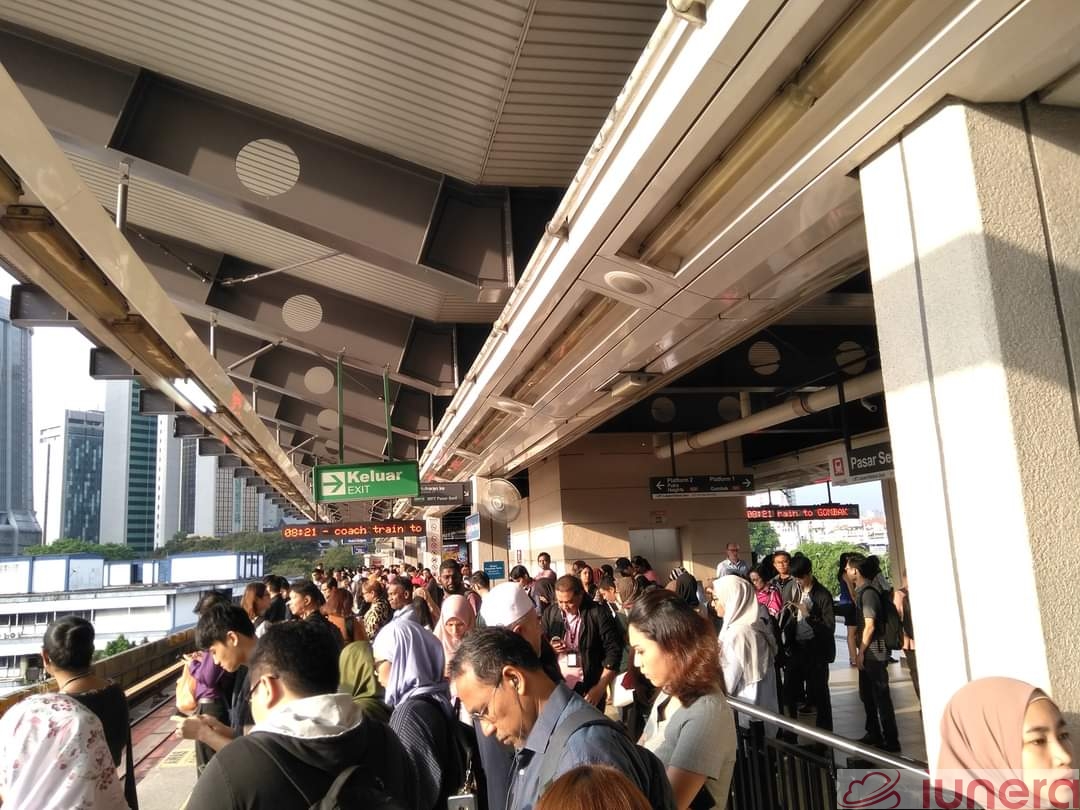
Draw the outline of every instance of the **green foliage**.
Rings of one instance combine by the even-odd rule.
[[[33,546],[27,549],[27,554],[34,556],[87,553],[99,555],[110,561],[132,560],[138,556],[135,550],[125,545],[107,543],[103,544],[92,543],[77,539],[66,538],[55,541],[52,545]]]
[[[749,538],[752,551],[756,553],[759,559],[771,553],[779,547],[779,535],[769,522],[750,522],[749,527]]]
[[[253,532],[242,532],[218,538],[210,537],[175,537],[166,543],[161,552],[161,556],[185,553],[218,550],[264,553],[265,559],[265,568],[270,571],[284,575],[295,575],[313,567],[315,559],[320,555],[317,543],[289,541],[283,539],[280,532],[257,533]],[[300,570],[286,573],[280,570],[283,562],[289,561],[291,567],[296,567],[294,560],[305,560],[303,564],[298,566]]]
[[[338,568],[356,567],[358,557],[353,556],[352,549],[346,546],[341,546],[327,549],[319,560],[324,569],[328,570]]]
[[[837,577],[837,569],[840,555],[845,552],[858,552],[867,555],[867,548],[850,543],[842,542],[827,543],[811,542],[804,542],[799,545],[798,550],[812,561],[814,577],[836,597],[839,593],[839,585]]]
[[[308,577],[315,566],[311,559],[300,557],[289,557],[278,561],[272,566],[267,569],[269,573],[286,577]]]
[[[121,633],[115,640],[111,641],[106,644],[104,657],[109,657],[133,648],[137,646],[131,642]]]

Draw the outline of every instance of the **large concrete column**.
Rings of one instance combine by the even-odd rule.
[[[955,101],[941,106],[862,168],[860,175],[904,541],[920,665],[924,722],[931,763],[937,758],[939,721],[945,702],[966,680],[991,675],[1017,676],[1049,690],[1067,712],[1080,710],[1080,672],[1074,664],[1080,613],[1074,578],[1080,530],[1080,412],[1077,407],[1076,362],[1080,355],[1080,244],[1076,222],[1080,201],[1080,115],[1076,111],[1019,105],[972,106]]]

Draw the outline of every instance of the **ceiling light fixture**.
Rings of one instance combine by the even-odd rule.
[[[196,381],[190,378],[179,378],[172,380],[172,384],[176,391],[194,407],[201,412],[208,414],[217,412],[218,408],[217,402]]]

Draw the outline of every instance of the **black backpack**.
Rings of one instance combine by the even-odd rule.
[[[538,781],[539,787],[539,796],[543,794],[555,779],[559,755],[566,746],[571,736],[582,728],[597,725],[607,725],[628,738],[626,728],[606,717],[591,706],[574,711],[566,720],[559,724],[550,739],[547,748],[554,755],[545,756],[541,764]],[[650,806],[656,810],[674,810],[675,804],[672,791],[665,767],[659,758],[651,751],[639,745],[633,744],[645,767],[649,781],[647,796]]]
[[[876,630],[875,635],[883,640],[886,648],[891,651],[902,650],[904,634],[902,621],[893,601],[893,590],[883,591],[876,588],[872,588],[879,595],[882,605],[882,618],[880,624],[880,629]]]
[[[304,801],[309,803],[309,810],[408,810],[401,802],[386,792],[385,784],[369,765],[355,765],[348,767],[338,774],[324,795],[313,800],[293,779],[289,769],[276,756],[272,747],[263,743],[259,734],[246,737],[267,754]]]

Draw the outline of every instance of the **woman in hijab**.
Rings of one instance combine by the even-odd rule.
[[[374,658],[370,642],[366,641],[356,641],[345,646],[339,658],[340,680],[340,691],[352,695],[353,701],[359,708],[366,719],[373,719],[384,723],[389,722],[390,713],[383,699],[383,690],[377,678]]]
[[[465,634],[474,627],[476,618],[475,612],[466,598],[461,595],[450,595],[445,598],[443,602],[439,621],[434,630],[434,634],[442,643],[445,661],[445,673],[448,678],[450,661],[460,645]]]
[[[443,645],[435,635],[414,622],[405,620],[388,623],[374,640],[373,653],[379,681],[386,691],[385,700],[392,710],[390,724],[413,762],[418,776],[417,810],[433,810],[446,807],[447,799],[461,787],[465,768],[457,741],[456,719],[451,706],[449,684],[444,676],[446,663]]]
[[[760,620],[760,607],[750,583],[739,576],[726,576],[713,581],[714,607],[724,621],[719,636],[721,663],[727,694],[778,713],[778,697],[774,661],[777,650],[775,637],[766,624]]]
[[[676,595],[707,618],[708,617],[707,606],[705,605],[704,592],[698,581],[684,569],[678,568],[672,570],[673,589]]]
[[[980,778],[999,786],[1009,779],[1021,780],[1028,788],[1030,798],[1024,806],[1050,806],[1055,781],[1072,779],[1074,764],[1073,746],[1060,710],[1044,692],[1025,682],[1003,677],[989,677],[968,683],[953,696],[947,705],[941,721],[941,746],[936,775],[946,791],[961,792],[974,802],[986,804],[986,788],[971,785]],[[1069,794],[1068,787],[1063,786],[1056,791],[1058,800]]]

